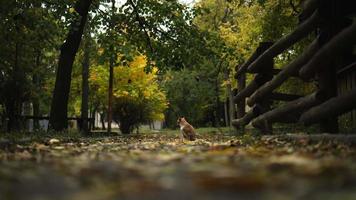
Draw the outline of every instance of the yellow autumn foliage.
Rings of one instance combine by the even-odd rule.
[[[157,79],[157,74],[158,70],[155,66],[149,73],[144,72],[147,64],[147,58],[143,55],[137,55],[128,65],[122,66],[114,66],[114,83],[113,90],[114,98],[125,98],[131,101],[143,102],[149,106],[149,115],[152,120],[162,120],[164,117],[163,113],[167,106],[167,101],[165,93],[160,88]],[[106,64],[101,66],[97,66],[91,70],[90,77],[90,81],[91,87],[96,87],[96,92],[103,103],[107,104],[109,72],[109,68]]]

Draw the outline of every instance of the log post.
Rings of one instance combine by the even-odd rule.
[[[258,75],[261,76],[262,76],[263,83],[260,85],[262,85],[269,81],[273,78],[273,73],[274,61],[273,57],[271,58],[265,59],[263,67],[258,68]],[[260,113],[261,114],[271,109],[272,101],[270,97],[265,97],[267,98],[259,99],[261,100],[254,102],[257,104],[261,106],[263,108],[260,110],[265,111]],[[263,127],[260,128],[261,132],[264,133],[272,133],[272,123],[265,123]],[[269,43],[271,42],[264,44],[266,48],[272,46],[273,43]],[[261,54],[263,53],[262,51]]]
[[[356,36],[355,38],[356,30],[356,22],[355,22],[350,26],[342,30],[339,34],[334,37],[318,51],[318,53],[304,66],[300,69],[299,73],[302,78],[306,80],[307,80],[313,77],[314,73],[317,71],[323,70],[323,66],[325,69],[325,65],[329,63],[338,56],[349,49],[350,48],[350,44],[355,44],[356,42]]]
[[[245,101],[245,98],[250,96],[252,94],[261,86],[273,77],[264,75],[260,74],[257,74],[247,87],[245,87],[240,91],[238,93],[233,99],[235,103],[242,101]],[[245,78],[243,79],[246,79],[246,74],[245,76],[244,74]]]
[[[237,86],[236,93],[237,94],[233,93],[233,102],[237,104],[236,111],[236,115],[237,119],[240,119],[244,117],[246,113],[246,102],[244,98],[243,98],[239,100],[235,101],[235,97],[240,93],[246,88],[246,72],[238,74],[237,72],[235,77],[237,80]],[[240,129],[242,130],[242,133],[244,133],[244,129],[243,125],[242,128],[240,125]],[[236,66],[235,71],[236,69],[236,73],[239,69],[239,66]],[[231,122],[232,126],[233,124],[233,119]]]
[[[319,1],[319,9],[321,12],[323,17],[327,23],[321,25],[320,30],[319,45],[323,47],[333,42],[332,38],[350,24],[350,21],[337,15],[338,14],[335,9],[332,5],[338,4],[336,0],[329,0],[325,1]],[[331,61],[324,65],[322,70],[317,70],[316,75],[318,82],[319,90],[323,92],[326,96],[326,100],[337,96],[337,64],[335,61],[335,57],[330,59],[327,57],[325,57],[321,60],[327,60]],[[320,122],[320,128],[322,132],[337,133],[338,131],[338,121],[337,117],[333,116],[334,117],[323,118]]]
[[[260,106],[260,105],[256,105],[248,111],[242,118],[236,119],[232,121],[232,125],[236,127],[237,128],[242,128],[246,125],[250,123],[252,119],[253,119],[262,113],[264,112],[263,107]]]
[[[263,99],[262,101],[256,102],[259,104],[258,107],[261,112],[257,112],[257,107],[255,106],[245,115],[245,110],[246,102],[245,98],[250,96],[252,94],[261,86],[267,82],[272,79],[274,71],[273,68],[274,63],[273,58],[266,59],[261,67],[255,69],[255,71],[248,71],[256,74],[254,79],[246,88],[245,84],[246,80],[246,71],[249,65],[257,58],[273,45],[273,42],[260,42],[259,46],[251,57],[241,66],[236,68],[237,73],[235,76],[238,82],[238,94],[233,98],[234,102],[238,104],[238,119],[233,121],[233,125],[240,128],[246,125],[254,118],[264,111],[268,110],[270,109],[271,101],[270,99]],[[269,129],[273,128],[270,126],[265,126]],[[270,132],[267,129],[263,131]]]

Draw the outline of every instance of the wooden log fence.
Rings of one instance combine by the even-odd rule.
[[[303,54],[286,66],[284,67],[280,73],[273,77],[273,79],[265,84],[254,93],[248,100],[248,105],[252,105],[260,99],[270,93],[281,85],[290,77],[294,74],[297,74],[299,69],[310,60],[311,57],[317,52],[318,46],[318,40],[316,39],[304,52]]]
[[[277,42],[270,48],[268,49],[260,56],[248,67],[247,71],[249,72],[253,72],[257,71],[257,69],[265,64],[268,60],[272,59],[300,40],[302,39],[316,29],[321,20],[320,15],[319,17],[318,11],[315,11],[313,15],[299,26],[297,28],[295,31],[281,39]]]
[[[303,5],[303,10],[299,16],[300,24],[294,31],[274,43],[270,42],[263,42],[243,65],[237,66],[235,77],[238,83],[234,100],[237,105],[238,119],[233,120],[233,125],[239,130],[250,123],[264,133],[272,133],[272,123],[299,123],[308,126],[312,124],[319,123],[322,132],[334,133],[338,131],[337,118],[338,116],[356,109],[356,85],[349,91],[342,94],[338,93],[338,79],[343,78],[346,70],[350,74],[356,73],[356,54],[355,50],[356,44],[356,18],[351,16],[356,16],[356,1],[318,0],[306,0]],[[304,51],[301,55],[281,69],[274,69],[273,64],[274,58],[298,42],[313,33],[317,33],[314,40]],[[314,93],[304,96],[292,94],[283,94],[275,91],[291,77],[297,77],[304,81],[317,80],[317,89]],[[254,78],[246,87],[246,72],[255,74]],[[285,101],[285,103],[275,108],[271,108],[272,101]],[[246,103],[251,109],[246,113]]]
[[[356,22],[353,22],[353,24],[347,28],[342,31],[337,35],[328,43],[324,46],[318,52],[299,72],[300,76],[305,79],[309,79],[313,77],[315,71],[319,70],[320,69],[328,63],[330,62],[346,50],[350,48],[350,44],[356,44]]]
[[[353,109],[356,109],[356,89],[352,90],[354,91],[351,91],[346,94],[336,97],[332,98],[325,102],[319,105],[312,108],[301,116],[300,121],[305,124],[308,125],[312,124],[329,117],[336,116],[340,115]]]
[[[268,123],[268,124],[276,122],[290,123],[294,123],[298,122],[302,112],[312,107],[321,103],[325,99],[324,95],[320,92],[315,92],[307,96],[303,97],[302,97],[293,101],[291,101],[283,105],[265,113],[256,118],[252,121],[252,125],[257,128],[263,128],[264,125]]]

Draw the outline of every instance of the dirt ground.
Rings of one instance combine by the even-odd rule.
[[[286,199],[356,199],[356,146],[334,141],[328,141],[312,142],[307,139],[296,139],[291,141],[274,138],[266,138],[247,136],[202,135],[194,142],[180,142],[177,135],[161,133],[135,136],[121,136],[78,138],[73,139],[63,138],[50,138],[21,141],[4,140],[0,142],[0,200],[58,200],[84,200],[125,199],[131,200],[138,199],[172,199],[176,200],[189,199],[199,200],[222,199],[269,199],[273,200]]]

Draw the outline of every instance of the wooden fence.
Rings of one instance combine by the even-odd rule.
[[[238,85],[234,101],[237,105],[237,119],[233,120],[233,125],[237,128],[242,128],[249,123],[266,133],[271,133],[273,123],[301,123],[307,126],[318,123],[322,132],[337,133],[341,122],[346,120],[348,128],[356,131],[356,75],[356,58],[355,54],[356,36],[356,1],[338,0],[309,0],[304,2],[303,10],[299,17],[301,23],[294,31],[274,43],[270,42],[262,42],[250,58],[242,66],[237,66],[235,75]],[[308,95],[304,96],[277,93],[273,92],[292,76],[297,77],[305,81],[315,80],[317,84],[317,90]],[[316,33],[315,41],[310,43],[301,55],[280,70],[274,68],[273,59],[307,36]],[[282,106],[271,108],[272,101],[286,101]],[[254,74],[254,78],[246,87],[246,73]],[[246,103],[251,108],[246,114],[245,109]]]

